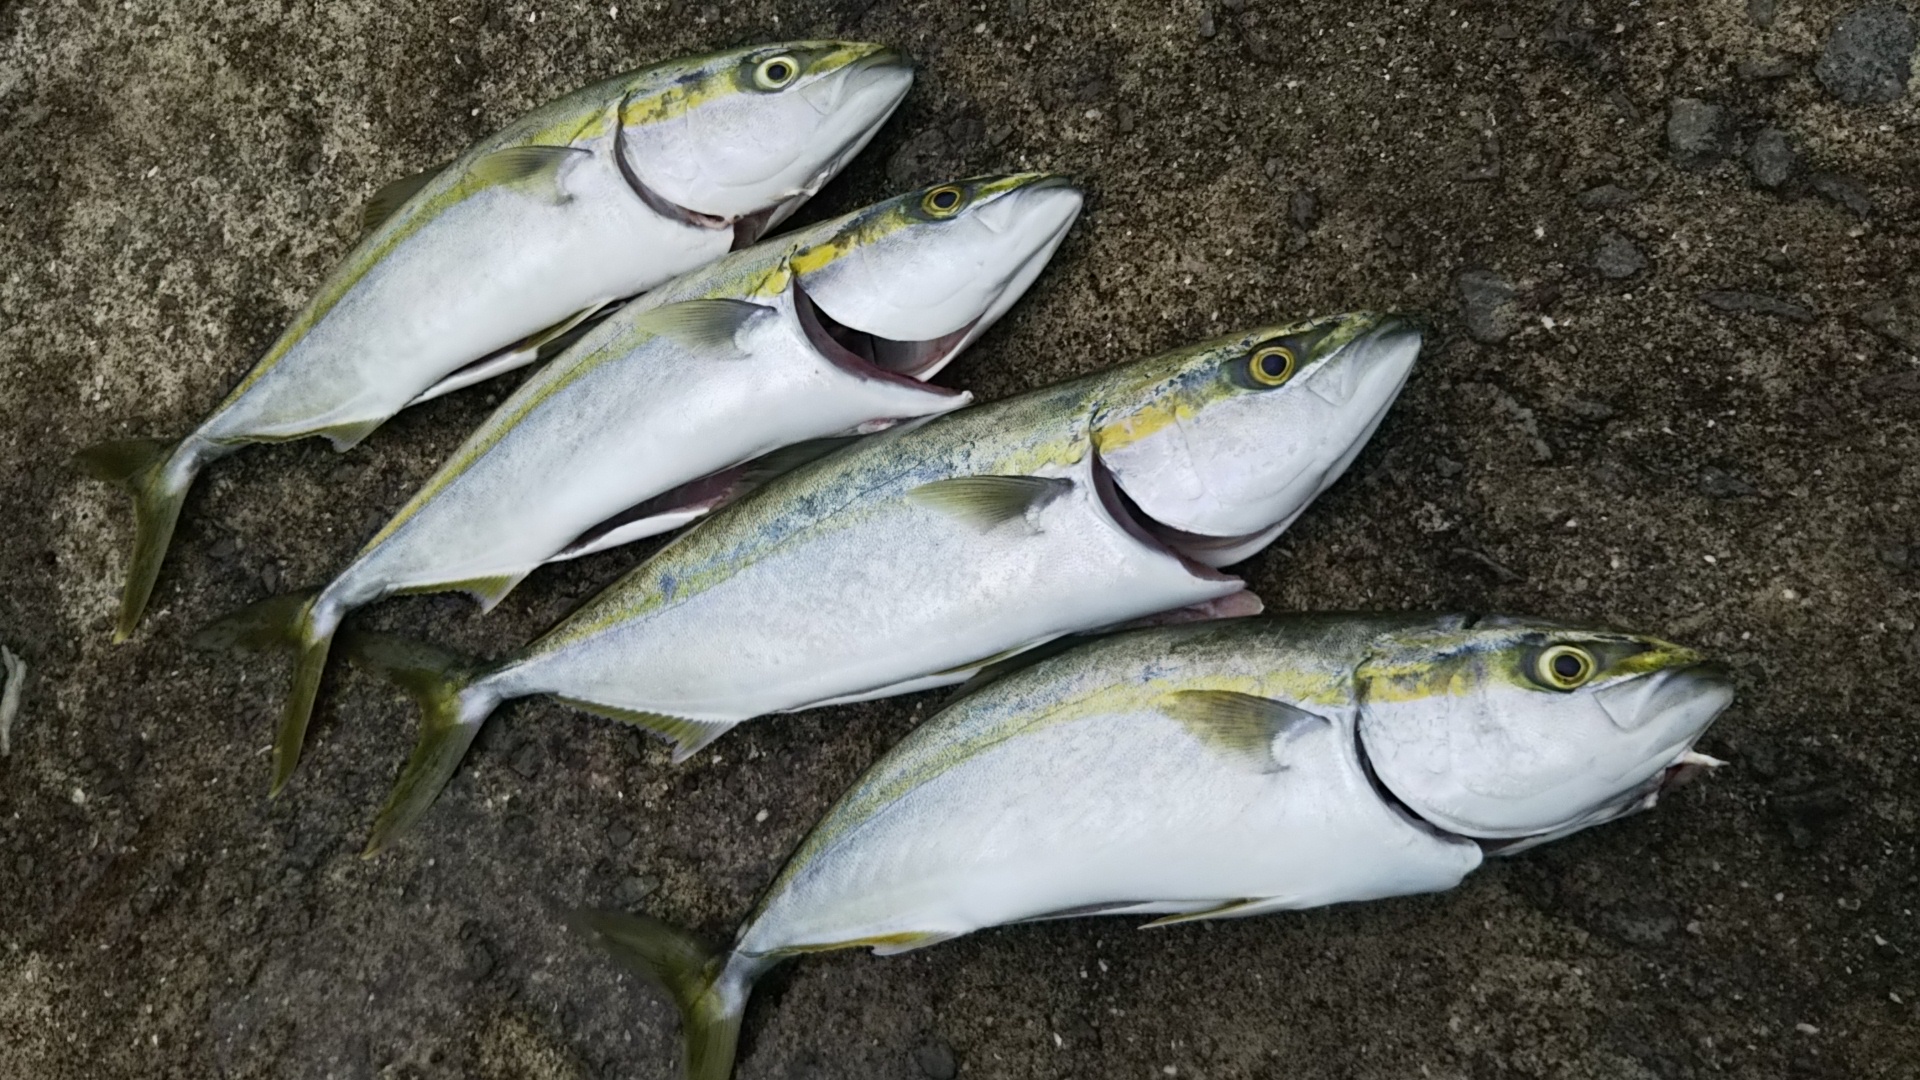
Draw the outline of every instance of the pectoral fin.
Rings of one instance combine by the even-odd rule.
[[[443,171],[444,165],[433,168],[396,180],[382,187],[369,198],[362,210],[362,226],[364,231],[372,232],[392,216],[409,200]]]
[[[1243,762],[1266,774],[1283,770],[1284,765],[1275,753],[1276,740],[1284,736],[1291,738],[1330,722],[1325,718],[1277,700],[1229,691],[1198,690],[1172,692],[1157,701],[1158,710],[1183,725],[1204,745],[1230,759]]]
[[[1025,476],[982,475],[951,478],[928,483],[911,490],[906,497],[913,502],[983,527],[990,527],[1022,516],[1071,488],[1071,480]]]
[[[736,721],[707,721],[611,706],[580,699],[561,697],[560,701],[585,712],[637,726],[674,744],[673,763],[679,764],[708,745],[736,725]]]
[[[589,151],[571,147],[547,146],[517,146],[507,148],[482,157],[468,168],[465,179],[478,186],[516,186],[556,198],[565,198],[565,193],[559,183],[559,174],[565,164],[576,157],[590,156]]]
[[[634,322],[634,328],[672,339],[688,347],[705,350],[734,348],[738,332],[756,316],[771,312],[771,308],[738,299],[715,298],[688,300],[661,306],[643,314]]]

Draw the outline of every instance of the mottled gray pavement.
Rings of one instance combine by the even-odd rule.
[[[808,211],[817,217],[941,175],[1019,166],[1065,170],[1090,187],[1091,208],[1030,300],[945,378],[993,397],[1255,321],[1367,305],[1430,311],[1439,334],[1401,403],[1347,479],[1248,572],[1274,608],[1467,608],[1606,620],[1700,644],[1732,662],[1742,697],[1704,746],[1736,763],[1645,816],[1490,868],[1454,894],[1148,933],[1105,919],[998,930],[894,960],[847,953],[804,961],[767,983],[750,1020],[741,1078],[990,1078],[1912,1077],[1920,1072],[1920,732],[1920,180],[1920,85],[1901,87],[1899,4],[1879,4],[1820,61],[1845,2],[1220,1],[735,3],[10,0],[0,20],[0,637],[34,669],[0,774],[0,1074],[9,1077],[668,1077],[678,1051],[669,1007],[561,928],[564,907],[627,902],[724,935],[818,813],[933,703],[929,696],[755,724],[683,769],[636,733],[534,701],[505,710],[416,840],[371,863],[357,857],[371,814],[411,741],[411,708],[357,673],[330,680],[305,765],[288,797],[267,802],[265,744],[287,672],[277,661],[189,653],[193,627],[266,593],[321,582],[506,389],[499,384],[431,403],[341,457],[314,443],[250,451],[215,468],[195,495],[143,631],[127,646],[108,642],[131,526],[120,495],[69,472],[67,453],[104,437],[183,434],[255,357],[349,244],[359,202],[382,182],[435,163],[524,108],[637,61],[755,39],[829,33],[895,42],[925,64],[919,88],[867,156]],[[365,621],[496,652],[526,639],[632,561],[623,551],[541,573],[484,621],[460,598],[409,599],[368,612]]]

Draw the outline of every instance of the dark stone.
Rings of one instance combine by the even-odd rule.
[[[493,971],[496,961],[492,951],[485,941],[474,940],[467,943],[464,949],[460,973],[471,982],[478,982],[484,979]]]
[[[1795,793],[1775,796],[1770,800],[1769,809],[1786,827],[1793,846],[1803,850],[1816,846],[1831,830],[1833,825],[1850,810],[1850,801],[1840,786],[1830,784]]]
[[[932,1080],[952,1080],[958,1075],[958,1065],[953,1050],[945,1041],[936,1036],[930,1036],[913,1050],[913,1057],[922,1075]]]
[[[1125,134],[1133,132],[1135,128],[1135,117],[1133,109],[1129,105],[1121,104],[1116,107],[1115,112],[1117,127],[1120,133]]]
[[[231,534],[223,536],[210,547],[210,555],[217,560],[225,561],[235,556],[242,547],[238,538]]]
[[[1294,224],[1303,230],[1311,230],[1317,220],[1318,214],[1317,198],[1313,190],[1301,189],[1292,194],[1289,201],[1289,214]]]
[[[1861,394],[1871,399],[1882,399],[1920,394],[1920,368],[1873,376],[1860,381]]]
[[[614,825],[607,831],[607,840],[616,849],[624,848],[633,841],[634,835],[631,829],[623,825]]]
[[[1734,141],[1727,112],[1722,106],[1691,98],[1673,99],[1670,107],[1666,130],[1669,152],[1672,161],[1681,168],[1695,170],[1708,169],[1731,155]]]
[[[1634,202],[1637,197],[1631,192],[1616,185],[1606,184],[1583,191],[1576,196],[1576,202],[1581,208],[1591,210],[1606,210],[1622,208]]]
[[[1702,494],[1715,498],[1734,498],[1755,495],[1756,489],[1750,482],[1716,467],[1708,467],[1701,470],[1696,479],[1696,487]]]
[[[1759,314],[1777,316],[1801,323],[1812,323],[1816,315],[1811,309],[1799,304],[1763,294],[1737,290],[1712,290],[1700,294],[1700,299],[1710,306],[1722,311],[1739,314]]]
[[[1566,404],[1566,408],[1575,415],[1583,419],[1595,422],[1602,422],[1611,418],[1616,414],[1616,410],[1611,406],[1603,402],[1587,399],[1571,399]]]
[[[1437,475],[1444,479],[1451,478],[1461,473],[1464,469],[1464,465],[1452,459],[1443,456],[1435,458],[1434,469]]]
[[[1797,69],[1794,62],[1786,58],[1774,57],[1749,59],[1740,61],[1736,69],[1740,78],[1750,81],[1772,81],[1787,78],[1793,75]]]
[[[1602,239],[1593,256],[1593,266],[1602,276],[1611,280],[1624,280],[1646,270],[1649,264],[1646,257],[1629,237],[1616,230],[1610,230]]]
[[[1858,316],[1862,324],[1885,339],[1913,350],[1920,351],[1920,291],[1906,297],[1874,303]]]
[[[1518,313],[1513,302],[1516,295],[1514,286],[1490,270],[1470,270],[1459,275],[1456,286],[1461,302],[1461,311],[1469,334],[1474,340],[1486,343],[1496,343],[1506,340],[1517,329]]]
[[[279,590],[281,575],[279,567],[274,563],[269,563],[262,569],[260,577],[263,586],[269,594],[277,594]]]
[[[1203,8],[1199,16],[1198,29],[1199,36],[1204,39],[1210,39],[1216,35],[1216,27],[1213,13],[1210,7]]]
[[[1860,184],[1846,177],[1831,173],[1821,172],[1812,175],[1809,179],[1809,186],[1819,194],[1864,219],[1874,215],[1876,208],[1871,197]]]
[[[929,128],[911,137],[897,149],[889,160],[886,169],[889,182],[896,189],[910,188],[933,182],[948,151],[947,136],[937,128]]]
[[[1747,152],[1747,163],[1754,180],[1761,186],[1771,190],[1780,188],[1790,180],[1798,167],[1798,157],[1785,131],[1769,126],[1759,131]]]
[[[1849,11],[1835,23],[1813,72],[1829,93],[1845,104],[1857,105],[1895,102],[1905,95],[1911,72],[1911,62],[1920,34],[1915,18],[1900,4],[1884,0]]]
[[[1747,11],[1751,20],[1756,24],[1764,28],[1770,28],[1774,25],[1777,14],[1778,0],[1747,0]]]
[[[615,896],[622,904],[635,904],[659,888],[659,883],[648,875],[629,875],[616,887]]]
[[[1901,543],[1888,543],[1880,546],[1878,553],[1881,562],[1894,569],[1906,569],[1915,565],[1915,550]]]

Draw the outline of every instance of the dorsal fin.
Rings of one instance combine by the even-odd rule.
[[[957,477],[929,482],[912,489],[907,496],[913,502],[984,527],[989,527],[1023,516],[1030,510],[1071,488],[1071,480],[1028,476],[982,475]]]
[[[395,180],[378,189],[367,201],[362,210],[362,227],[364,232],[372,232],[392,216],[403,205],[445,169],[442,165]]]
[[[1185,726],[1201,743],[1229,758],[1247,763],[1263,773],[1280,771],[1284,766],[1274,754],[1274,742],[1283,735],[1294,736],[1313,726],[1329,724],[1325,718],[1278,700],[1224,690],[1190,690],[1168,693],[1155,704],[1161,712]]]

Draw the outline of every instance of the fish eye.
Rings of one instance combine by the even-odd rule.
[[[754,73],[755,85],[764,90],[778,90],[791,83],[799,73],[799,65],[792,56],[780,55],[761,61]]]
[[[1248,362],[1248,375],[1254,384],[1263,387],[1275,387],[1283,384],[1291,378],[1296,368],[1296,358],[1292,351],[1282,346],[1267,346],[1253,353]]]
[[[1594,656],[1585,649],[1569,645],[1557,645],[1541,651],[1535,659],[1533,676],[1540,684],[1554,690],[1569,691],[1576,689],[1590,681],[1598,668]]]
[[[927,194],[923,200],[923,208],[930,214],[936,216],[948,216],[959,208],[963,200],[963,194],[957,186],[948,185],[933,190]]]

